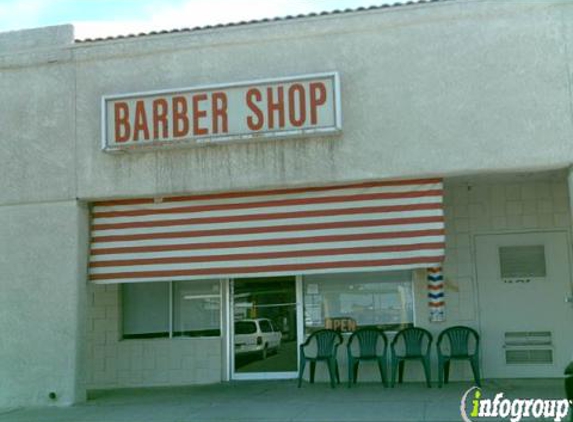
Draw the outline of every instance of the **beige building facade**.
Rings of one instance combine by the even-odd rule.
[[[571,70],[573,63],[573,7],[568,1],[506,2],[462,0],[429,2],[130,37],[76,41],[71,25],[0,33],[0,330],[0,408],[27,405],[66,405],[84,400],[89,389],[218,383],[230,380],[296,377],[298,367],[297,348],[309,332],[342,315],[363,325],[383,325],[391,332],[404,325],[421,326],[436,336],[446,327],[463,324],[480,332],[484,378],[559,377],[573,352],[569,323],[571,318],[571,207],[573,148]],[[431,318],[425,264],[387,264],[378,243],[360,243],[360,254],[347,258],[363,264],[343,267],[332,256],[311,271],[308,256],[290,255],[279,271],[237,270],[206,272],[207,264],[189,264],[189,256],[151,253],[165,268],[133,275],[114,258],[96,258],[105,224],[137,224],[110,241],[113,248],[151,234],[132,217],[169,208],[171,203],[210,207],[201,218],[238,218],[238,212],[212,213],[215,205],[228,206],[230,198],[272,195],[275,200],[304,201],[283,212],[327,212],[331,207],[313,208],[325,189],[354,189],[350,195],[384,194],[409,180],[438,183],[445,242],[442,252],[426,255],[425,262],[441,265],[444,279],[443,316]],[[276,136],[249,133],[203,142],[196,137],[174,149],[146,139],[126,152],[102,151],[104,133],[116,134],[104,118],[105,98],[129,98],[136,114],[138,97],[210,92],[228,93],[228,124],[233,132],[232,91],[246,85],[263,93],[275,81],[288,81],[283,98],[303,104],[288,114],[285,132]],[[238,322],[269,320],[281,334],[283,348],[260,361],[237,351]],[[317,112],[339,113],[325,132],[299,125],[305,104],[310,126],[313,104]],[[223,132],[223,96],[207,107],[202,97],[189,98],[190,108],[197,101],[197,116],[212,116]],[[316,75],[335,75],[339,90],[313,91]],[[453,379],[471,379],[470,369],[462,365],[452,368]],[[336,236],[361,236],[372,230],[352,231],[349,225],[337,228]],[[161,247],[153,235],[128,247]],[[161,130],[166,115],[157,104],[156,115],[148,118]],[[285,253],[274,246],[256,248],[258,254]],[[406,379],[420,381],[423,373],[413,366]],[[145,137],[141,112],[131,123]],[[237,223],[216,230],[239,230],[251,224]],[[106,280],[106,265],[120,270]],[[310,82],[290,91],[298,77]],[[322,216],[311,224],[335,224]],[[131,250],[128,260],[144,259]],[[265,111],[255,92],[251,99]],[[237,268],[223,260],[223,268]]]

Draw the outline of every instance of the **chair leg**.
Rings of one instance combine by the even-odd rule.
[[[335,388],[335,384],[336,372],[335,366],[336,364],[334,359],[331,358],[327,360],[327,363],[329,371],[330,379],[330,383],[332,388]]]
[[[314,383],[315,377],[316,361],[311,361],[310,364],[310,383]]]
[[[451,361],[452,360],[448,359],[444,362],[444,380],[445,384],[448,384],[449,382],[450,367]]]
[[[339,371],[338,362],[336,358],[333,358],[334,365],[336,378],[337,383],[340,384],[340,375]]]
[[[382,382],[385,387],[389,386],[388,385],[386,377],[386,373],[385,364],[386,362],[384,357],[381,357],[377,360]]]
[[[402,360],[399,362],[398,373],[399,371],[398,377],[398,381],[399,383],[403,383],[403,379],[405,362],[406,361]]]
[[[394,358],[392,358],[391,361],[391,380],[390,385],[392,389],[395,385],[396,377],[396,370],[398,365],[398,361]]]
[[[423,359],[423,363],[425,374],[427,387],[430,388],[431,388],[431,372],[430,361],[429,357],[427,357]]]
[[[439,358],[438,361],[438,386],[440,389],[443,385],[444,379],[444,364],[443,359]]]
[[[479,365],[479,361],[477,356],[474,356],[470,361],[474,377],[475,384],[479,387],[481,387],[481,378]]]
[[[348,388],[350,388],[353,381],[353,374],[354,360],[353,358],[349,353],[348,358]]]
[[[303,376],[306,363],[306,359],[304,359],[301,355],[299,368],[298,383],[298,388],[300,388],[301,387],[302,379]]]
[[[356,361],[355,361],[352,370],[353,368],[353,380],[354,384],[356,384],[358,375],[358,370],[360,361],[358,360]]]

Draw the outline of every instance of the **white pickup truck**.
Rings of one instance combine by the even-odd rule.
[[[281,343],[281,339],[282,335],[280,331],[277,331],[270,320],[265,318],[259,318],[255,319],[245,319],[235,322],[234,329],[235,355],[244,354],[259,354],[263,360],[272,352],[277,353]]]

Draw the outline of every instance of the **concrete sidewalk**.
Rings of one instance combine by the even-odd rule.
[[[216,422],[256,422],[260,421],[281,422],[416,421],[432,421],[439,422],[460,421],[460,403],[462,394],[473,385],[468,382],[454,382],[441,389],[434,387],[429,389],[420,383],[407,383],[391,389],[376,383],[363,383],[349,389],[344,384],[333,390],[326,384],[304,384],[299,390],[294,380],[282,381],[256,381],[225,383],[206,386],[111,390],[91,391],[89,402],[66,408],[15,409],[0,411],[0,422]],[[563,399],[563,380],[536,380],[490,380],[483,383],[483,396],[492,396],[499,392],[510,398],[544,398]]]

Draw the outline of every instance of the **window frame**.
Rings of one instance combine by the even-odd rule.
[[[120,306],[120,322],[119,326],[120,330],[119,341],[131,341],[135,340],[144,341],[148,340],[199,339],[207,339],[222,338],[224,334],[223,331],[223,310],[224,306],[223,299],[223,283],[221,279],[212,280],[206,279],[204,280],[197,280],[206,282],[211,281],[218,286],[218,293],[210,294],[213,298],[217,297],[219,302],[219,308],[218,335],[208,336],[209,335],[190,336],[174,335],[174,287],[174,283],[179,283],[192,282],[196,280],[173,280],[164,282],[169,284],[168,313],[168,336],[163,336],[145,337],[145,334],[141,335],[132,335],[128,334],[127,336],[138,336],[136,337],[125,337],[123,321],[124,316],[123,299],[124,292],[123,287],[119,290],[122,296],[118,303]],[[140,284],[146,284],[144,282]]]
[[[303,276],[302,285],[302,289],[303,313],[302,317],[303,331],[306,335],[320,329],[326,328],[326,319],[347,319],[351,318],[355,320],[357,324],[357,328],[370,327],[376,327],[390,333],[396,332],[405,327],[416,326],[417,317],[416,316],[416,283],[418,276],[415,270],[393,270],[388,272],[399,272],[410,273],[406,280],[396,280],[364,281],[358,283],[363,284],[371,283],[374,284],[393,283],[397,283],[397,288],[400,283],[408,283],[410,292],[411,304],[411,320],[407,322],[400,322],[396,323],[386,322],[378,322],[371,324],[360,324],[355,315],[345,316],[328,315],[323,314],[324,304],[324,296],[320,302],[322,325],[307,325],[306,313],[308,304],[312,307],[317,304],[312,301],[307,301],[309,285],[312,286],[313,293],[322,296],[324,293],[318,293],[317,289],[321,282],[308,276]],[[367,274],[369,275],[386,273],[386,271],[375,271],[371,272],[339,273],[340,275],[344,274],[349,279],[349,283],[352,283],[352,277]],[[337,329],[343,333],[349,333],[354,330],[344,331]],[[399,328],[392,328],[395,324]],[[339,291],[338,295],[345,292]]]

